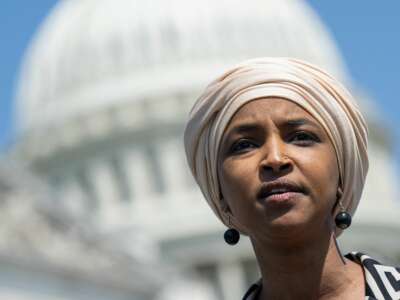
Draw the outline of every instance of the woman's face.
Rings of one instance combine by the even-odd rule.
[[[232,118],[224,133],[218,158],[218,174],[223,198],[231,214],[245,229],[251,237],[272,238],[288,234],[297,234],[311,233],[322,228],[331,228],[332,224],[331,212],[335,204],[339,178],[337,162],[334,148],[322,126],[307,112],[293,102],[279,98],[252,100],[240,108]]]

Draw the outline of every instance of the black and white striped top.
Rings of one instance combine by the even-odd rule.
[[[347,258],[363,266],[365,277],[365,300],[400,300],[400,268],[383,265],[372,258],[360,252],[352,252],[344,256]],[[256,300],[261,290],[261,280],[251,286],[242,299],[243,300]]]

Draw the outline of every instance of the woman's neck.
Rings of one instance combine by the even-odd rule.
[[[336,244],[336,240],[333,233],[329,235],[325,234],[325,238],[312,239],[319,242],[309,242],[294,246],[293,244],[286,248],[281,245],[275,248],[270,245],[260,245],[256,241],[252,241],[262,274],[262,281],[263,287],[259,300],[282,299],[312,300],[313,299],[362,299],[364,291],[364,283],[362,268],[358,265],[342,257]]]

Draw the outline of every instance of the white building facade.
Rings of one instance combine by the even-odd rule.
[[[89,235],[101,240],[102,246],[125,255],[141,266],[136,273],[123,263],[112,271],[130,275],[121,280],[121,290],[133,299],[147,300],[190,299],[208,300],[221,299],[239,299],[249,284],[259,276],[249,241],[243,238],[236,247],[227,247],[222,237],[225,228],[219,223],[194,183],[185,161],[182,133],[189,109],[207,82],[228,66],[247,58],[263,56],[290,56],[307,60],[323,67],[350,87],[354,87],[331,37],[317,16],[304,1],[284,0],[253,0],[245,4],[237,0],[202,1],[164,0],[63,0],[58,3],[33,39],[22,68],[17,93],[17,122],[19,137],[12,156],[27,165],[30,172],[48,187],[47,197],[58,214],[67,216],[71,227],[90,228]],[[390,147],[378,123],[373,104],[366,99],[358,99],[370,122],[370,170],[364,195],[352,226],[340,239],[343,248],[361,250],[395,260],[400,258],[400,225],[395,186],[397,182],[390,164]],[[96,262],[92,263],[93,272],[77,271],[81,283],[95,279]],[[147,293],[128,285],[139,277],[148,283]],[[60,296],[47,299],[78,299],[75,291]],[[57,284],[44,280],[44,290],[57,290]],[[76,257],[76,265],[86,260],[84,251]],[[81,299],[101,299],[84,291]],[[116,293],[106,299],[126,299]],[[114,282],[106,277],[101,282]],[[30,299],[45,299],[32,295]],[[57,265],[57,271],[66,269]],[[96,292],[96,284],[90,288]]]

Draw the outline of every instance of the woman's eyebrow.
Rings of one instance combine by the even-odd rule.
[[[303,125],[310,125],[319,129],[322,128],[317,123],[309,119],[303,118],[299,118],[297,119],[293,119],[287,120],[283,123],[286,125],[290,125],[289,126],[295,127]]]
[[[240,134],[249,132],[254,131],[260,128],[260,125],[256,123],[248,122],[250,123],[242,123],[238,125],[231,128],[227,133],[226,137],[229,138],[231,135],[236,134]]]
[[[226,139],[226,141],[230,139],[232,135],[239,134],[247,133],[256,131],[260,129],[260,124],[256,122],[252,122],[250,121],[248,122],[244,122],[232,127],[227,131],[225,141]],[[291,119],[283,121],[282,124],[283,126],[296,127],[303,125],[309,125],[314,127],[317,129],[321,129],[321,128],[318,123],[306,118],[294,118],[296,119]]]

